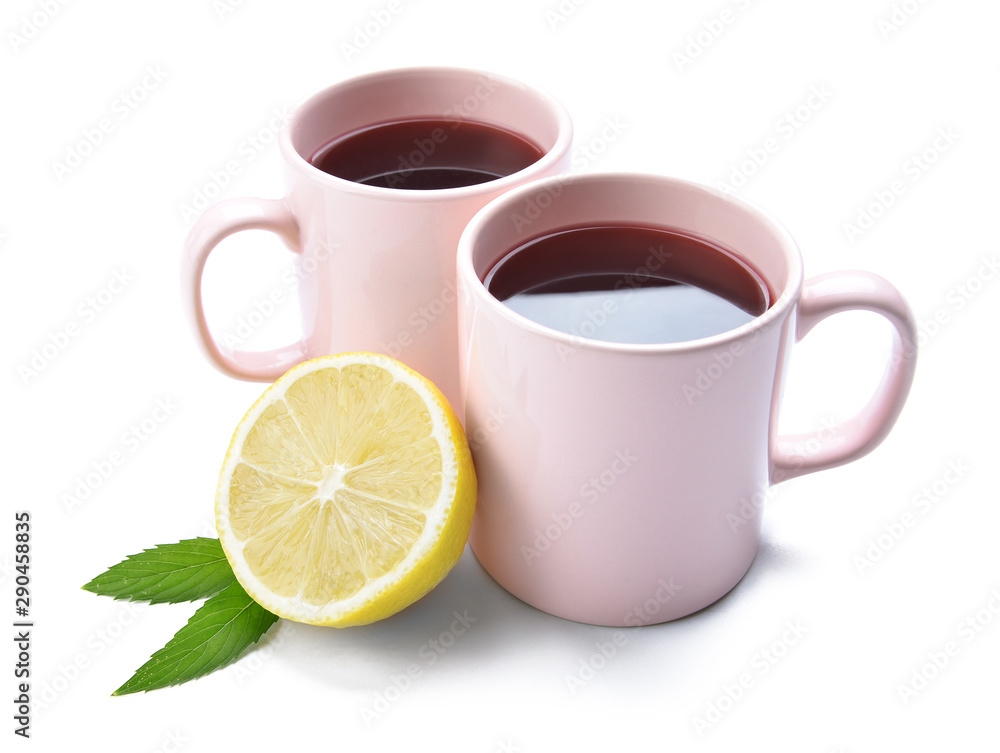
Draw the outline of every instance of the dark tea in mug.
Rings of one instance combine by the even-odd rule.
[[[409,190],[443,189],[475,185],[516,173],[542,158],[545,151],[521,135],[503,128],[475,121],[416,118],[372,125],[337,137],[317,150],[310,160],[315,167],[337,177],[366,185]]]
[[[544,326],[576,336],[619,343],[641,344],[674,343],[714,336],[744,325],[766,311],[774,297],[762,277],[733,251],[707,239],[672,230],[650,227],[602,225],[567,228],[531,239],[503,256],[489,271],[483,281],[489,292],[512,310]]]

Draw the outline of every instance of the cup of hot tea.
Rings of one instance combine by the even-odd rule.
[[[300,361],[325,354],[349,351],[378,351],[397,358],[434,381],[449,399],[456,402],[458,377],[455,254],[460,233],[477,210],[507,190],[536,179],[561,173],[568,167],[572,125],[565,109],[547,94],[515,80],[483,72],[449,68],[412,68],[380,72],[344,81],[312,96],[299,106],[278,137],[289,188],[283,200],[240,198],[221,201],[203,214],[188,235],[183,274],[187,308],[193,318],[198,339],[211,363],[233,377],[269,382]],[[297,257],[295,278],[302,311],[303,337],[297,342],[270,351],[240,351],[216,340],[208,328],[202,304],[202,273],[209,254],[225,237],[244,229],[264,229],[276,233]]]
[[[741,199],[690,182],[651,175],[600,174],[546,179],[517,189],[493,201],[473,218],[460,240],[458,260],[462,409],[477,471],[479,496],[470,539],[474,554],[494,579],[517,597],[551,614],[591,624],[622,626],[664,622],[699,611],[731,590],[750,567],[758,548],[762,491],[783,480],[843,464],[867,454],[885,438],[902,409],[914,375],[916,334],[913,314],[897,290],[880,276],[858,271],[833,272],[803,282],[802,257],[790,234],[764,211]],[[812,433],[785,435],[778,433],[779,400],[791,348],[821,320],[847,310],[871,310],[887,319],[893,330],[892,351],[881,382],[867,406],[844,423]],[[524,206],[546,207],[526,221]]]

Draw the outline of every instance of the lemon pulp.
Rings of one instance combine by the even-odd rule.
[[[368,354],[319,358],[295,368],[270,387],[239,425],[224,466],[217,503],[219,534],[238,578],[250,594],[273,612],[302,621],[335,624],[396,585],[407,593],[386,596],[386,609],[404,606],[430,588],[451,568],[464,547],[475,497],[474,476],[462,428],[444,398],[429,382],[390,358]],[[410,570],[420,570],[419,583],[402,584]],[[442,560],[434,566],[417,567],[423,558]],[[377,619],[382,609],[366,610]]]

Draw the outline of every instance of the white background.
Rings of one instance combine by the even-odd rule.
[[[166,4],[7,0],[0,18],[2,116],[0,210],[4,506],[0,614],[13,623],[13,510],[32,512],[32,740],[18,746],[69,751],[86,738],[105,751],[201,751],[313,746],[321,750],[730,750],[753,741],[776,751],[995,748],[1000,646],[996,406],[997,241],[999,6],[987,0],[810,3],[776,0],[683,3],[407,0],[348,3],[183,0]],[[876,452],[855,464],[782,484],[768,496],[761,553],[733,594],[688,620],[620,633],[546,616],[504,593],[467,553],[443,584],[417,605],[381,624],[339,631],[280,622],[261,648],[230,667],[178,688],[119,698],[109,695],[189,618],[193,605],[133,607],[85,592],[79,586],[130,552],[212,532],[212,501],[218,471],[234,427],[263,386],[228,379],[201,359],[182,309],[178,279],[182,241],[193,220],[183,210],[198,194],[280,196],[283,178],[268,121],[315,90],[360,72],[417,64],[461,65],[503,73],[544,87],[565,103],[575,120],[578,169],[658,172],[709,183],[730,182],[785,223],[800,243],[808,275],[847,267],[874,271],[892,280],[910,301],[924,333],[914,391],[894,433]],[[877,318],[854,313],[821,325],[794,353],[782,428],[802,430],[850,413],[870,395],[886,359],[887,332]],[[228,242],[207,270],[215,329],[232,332],[274,286],[290,257],[274,239],[253,233]],[[287,340],[297,324],[291,302],[253,336],[258,348]],[[899,693],[951,641],[957,654],[912,698]],[[427,658],[458,611],[476,620],[432,665]],[[116,450],[122,461],[77,505],[68,498]],[[7,637],[1,697],[12,699],[14,656]],[[77,147],[104,117],[112,127],[95,148]],[[868,206],[877,218],[858,235],[846,230]],[[240,168],[226,187],[212,176],[234,159]],[[400,693],[397,678],[415,663],[421,675]],[[8,700],[0,735],[12,739],[14,710]],[[726,701],[743,674],[753,685]],[[70,149],[88,153],[67,172]],[[886,210],[885,190],[901,188]]]

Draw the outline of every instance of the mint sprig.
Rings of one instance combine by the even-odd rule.
[[[96,594],[151,603],[176,603],[210,597],[164,647],[158,651],[124,684],[113,695],[122,695],[177,685],[202,676],[233,662],[262,637],[279,618],[254,602],[237,581],[218,540],[200,537],[155,547],[131,556],[90,581],[83,588]]]
[[[206,598],[217,593],[235,581],[233,573],[218,539],[200,537],[145,550],[141,553],[129,556],[83,586],[85,590],[119,599],[157,603],[175,603]]]
[[[277,620],[277,616],[265,610],[250,598],[239,583],[234,582],[221,592],[209,599],[163,648],[158,651],[123,685],[112,694],[117,696],[180,684],[205,675],[234,661],[250,646],[258,641]]]

